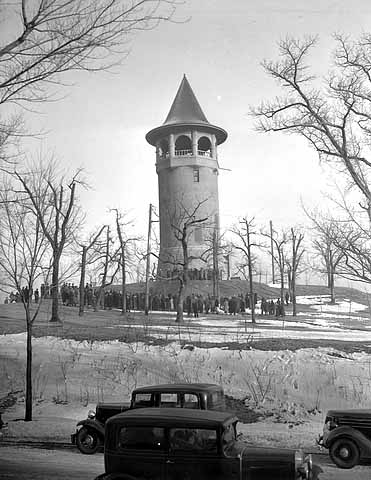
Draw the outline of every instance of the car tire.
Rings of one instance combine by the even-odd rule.
[[[81,453],[86,454],[95,454],[99,449],[101,444],[101,440],[99,435],[95,430],[83,427],[76,433],[76,444]]]
[[[346,438],[338,438],[330,445],[329,450],[329,454],[331,459],[339,468],[348,469],[352,468],[359,464],[360,456],[360,452],[357,444],[353,440]]]

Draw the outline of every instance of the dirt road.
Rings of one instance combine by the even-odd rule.
[[[5,480],[54,480],[93,480],[96,476],[104,471],[103,454],[98,454],[91,456],[84,456],[76,450],[51,450],[0,445],[0,479]],[[371,466],[359,466],[350,471],[337,469],[325,455],[314,455],[314,462],[320,465],[323,470],[320,479],[325,480],[369,480],[371,473]]]

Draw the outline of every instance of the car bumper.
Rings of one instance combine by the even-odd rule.
[[[76,445],[76,433],[72,434],[71,435],[71,443],[74,445]]]

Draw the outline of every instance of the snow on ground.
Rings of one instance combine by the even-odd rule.
[[[348,318],[319,310],[313,315],[301,316],[294,320],[290,316],[278,319],[257,317],[257,326],[251,326],[249,317],[234,317],[222,315],[216,319],[205,316],[195,319],[185,319],[184,325],[143,325],[123,324],[112,327],[122,329],[146,329],[148,336],[167,339],[169,343],[163,346],[139,342],[127,343],[116,341],[78,341],[58,338],[51,336],[33,339],[35,420],[32,424],[13,420],[24,415],[24,403],[20,402],[4,414],[3,419],[9,422],[8,436],[14,438],[47,436],[58,441],[68,441],[77,421],[85,417],[88,410],[98,401],[127,401],[132,390],[135,386],[182,381],[217,383],[223,385],[227,394],[243,399],[250,408],[262,410],[262,421],[240,427],[248,441],[260,444],[313,447],[314,437],[321,432],[324,412],[330,408],[369,407],[371,400],[371,355],[364,353],[347,354],[329,347],[274,351],[264,351],[253,349],[229,349],[217,344],[237,342],[253,348],[252,338],[295,338],[347,340],[371,342],[371,331],[351,329],[348,324]],[[0,335],[0,394],[23,388],[26,334]],[[193,344],[215,344],[214,348],[182,348],[179,342]],[[371,328],[371,321],[361,316],[363,328]],[[264,412],[278,412],[280,417],[265,418]],[[349,303],[343,302],[341,308],[348,314]],[[307,412],[319,410],[323,412],[314,416]],[[352,312],[359,308],[352,302]]]
[[[360,304],[356,302],[346,301],[342,301],[335,304],[328,304],[314,305],[311,307],[321,312],[324,311],[328,312],[345,313],[349,313],[362,311],[367,309],[369,307],[366,305]]]
[[[334,304],[330,304],[330,295],[314,295],[312,296],[297,296],[296,299],[298,304],[309,305],[314,309],[321,312],[323,311],[341,313],[349,313],[366,310],[369,306],[355,302],[345,299],[339,302],[339,301]]]
[[[371,342],[371,331],[364,330],[371,327],[365,326],[360,330],[354,330],[347,328],[335,322],[327,322],[323,319],[314,321],[292,321],[290,317],[275,319],[263,319],[259,316],[255,327],[247,317],[246,322],[242,320],[225,320],[223,316],[221,320],[210,320],[206,317],[201,317],[186,321],[184,325],[180,325],[176,327],[166,325],[146,326],[148,335],[173,341],[179,340],[193,342],[225,343],[230,342],[244,342],[252,337],[258,339],[280,338],[299,339],[325,339],[351,341],[364,341]],[[129,323],[121,323],[111,328],[135,328]]]

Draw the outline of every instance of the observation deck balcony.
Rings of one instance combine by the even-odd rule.
[[[193,151],[190,149],[184,149],[182,150],[175,150],[175,156],[191,156],[193,155]],[[202,156],[212,158],[211,153],[210,151],[197,150],[197,156]],[[160,155],[160,158],[170,158],[170,154],[171,153],[167,152]]]

